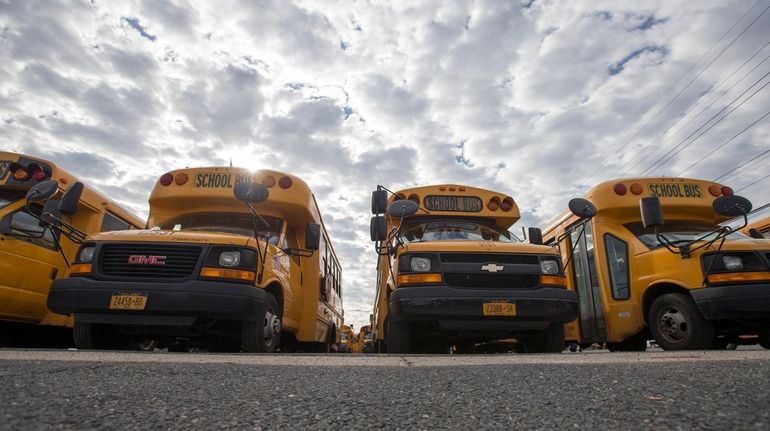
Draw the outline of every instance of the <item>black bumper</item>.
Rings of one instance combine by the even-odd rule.
[[[51,311],[62,314],[74,314],[83,321],[132,325],[171,325],[190,324],[198,318],[241,320],[253,320],[260,314],[264,306],[266,292],[262,289],[249,285],[236,283],[193,280],[176,283],[101,281],[86,277],[73,277],[55,281],[50,289],[47,305]],[[129,293],[147,295],[145,310],[109,310],[112,294]]]
[[[561,288],[543,286],[531,289],[500,289],[454,288],[441,285],[437,286],[418,286],[397,288],[391,295],[389,301],[390,310],[388,318],[410,321],[444,321],[447,328],[449,322],[455,322],[466,326],[471,321],[484,322],[479,329],[512,328],[518,326],[526,327],[528,323],[547,327],[550,322],[564,323],[576,319],[578,314],[578,302],[574,292]],[[483,303],[493,301],[508,301],[516,304],[516,316],[483,316]]]
[[[770,282],[760,284],[734,285],[721,285],[690,290],[692,296],[706,319],[711,320],[737,320],[770,319]]]

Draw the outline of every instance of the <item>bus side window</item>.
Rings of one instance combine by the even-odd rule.
[[[128,222],[126,222],[114,215],[109,212],[105,212],[103,220],[100,231],[105,232],[123,230],[128,230],[130,226]]]
[[[16,235],[33,244],[53,250],[57,250],[56,244],[53,233],[50,228],[40,226],[40,221],[26,210],[22,209],[13,213],[11,221],[11,232]],[[38,205],[33,205],[29,208],[33,214],[40,216],[42,212],[42,207]]]
[[[287,224],[286,234],[285,235],[283,247],[286,248],[299,249],[299,245],[296,234],[292,227]],[[301,265],[300,256],[296,255],[290,255],[297,265]]]
[[[604,238],[605,242],[606,252],[613,298],[617,300],[626,300],[630,298],[628,248],[627,243],[610,234],[605,234]]]

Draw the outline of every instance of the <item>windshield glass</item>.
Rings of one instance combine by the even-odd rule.
[[[364,338],[366,340],[372,340],[372,333],[365,333]]]
[[[270,216],[254,217],[250,214],[244,213],[216,212],[200,213],[186,214],[167,221],[158,226],[161,230],[188,231],[206,231],[236,234],[250,237],[254,237],[254,226],[256,225],[259,239],[267,241],[274,245],[278,243],[281,226],[281,220]]]
[[[442,220],[433,220],[415,221],[411,223],[407,223],[400,235],[400,239],[404,242],[445,241],[453,241],[462,240],[477,241],[484,240],[486,241],[513,242],[510,232],[496,226],[491,222],[468,220],[454,220],[450,219]]]
[[[717,234],[715,230],[721,227],[716,224],[699,221],[681,220],[667,220],[664,225],[657,230],[671,241],[674,245],[686,243],[700,238],[709,233],[712,233],[701,239],[705,241],[713,240]],[[644,228],[641,222],[634,222],[623,225],[628,229],[642,242],[649,248],[653,249],[662,246],[656,237],[653,228]],[[736,231],[727,235],[726,240],[744,239],[749,237],[740,232]]]
[[[0,209],[1,209],[25,197],[25,192],[14,190],[0,190]]]

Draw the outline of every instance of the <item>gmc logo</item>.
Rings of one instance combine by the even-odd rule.
[[[128,257],[128,264],[135,265],[165,265],[166,256],[152,256],[136,255],[132,255]]]

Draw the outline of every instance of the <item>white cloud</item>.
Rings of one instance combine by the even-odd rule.
[[[358,327],[367,320],[374,294],[374,254],[367,234],[369,192],[380,182],[391,188],[430,183],[457,182],[498,189],[514,195],[524,215],[524,226],[563,210],[566,197],[630,168],[630,176],[638,174],[678,144],[725,105],[770,70],[769,46],[712,94],[713,89],[770,39],[770,12],[766,13],[657,117],[652,117],[766,6],[760,3],[703,59],[699,59],[754,3],[734,1],[616,3],[531,1],[403,2],[228,1],[218,2],[168,1],[94,2],[0,2],[0,147],[52,158],[140,213],[147,214],[146,199],[157,177],[179,166],[227,164],[231,157],[237,164],[286,170],[303,177],[314,189],[344,267],[346,316]],[[658,169],[655,175],[675,175],[705,155],[703,161],[685,172],[689,176],[712,179],[770,148],[770,120],[762,121],[718,151],[713,150],[766,112],[770,93],[767,87]],[[737,190],[767,174],[768,163],[763,162],[723,180]],[[741,191],[758,205],[769,201],[766,181]],[[721,98],[716,98],[756,65],[760,65]]]

